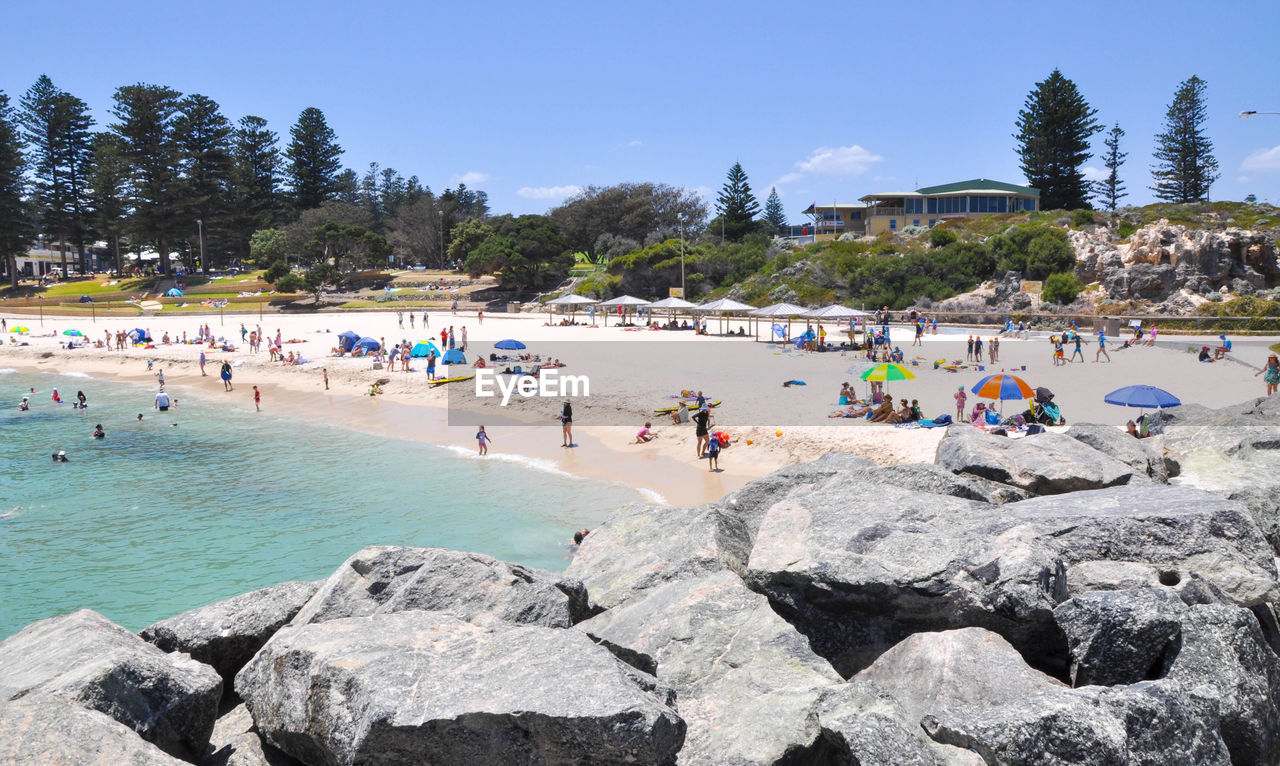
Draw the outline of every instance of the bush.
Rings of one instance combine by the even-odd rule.
[[[1095,224],[1094,211],[1087,209],[1078,209],[1072,212],[1072,222],[1075,227],[1080,227]]]
[[[1073,248],[1068,244],[1065,233],[1059,230],[1046,230],[1031,240],[1027,252],[1026,274],[1028,278],[1035,280],[1045,279],[1052,274],[1073,270],[1077,259]]]
[[[956,242],[958,238],[956,234],[948,229],[937,228],[935,227],[929,231],[929,241],[932,248],[940,248],[950,244]]]
[[[1074,273],[1067,272],[1065,273],[1055,273],[1048,276],[1044,282],[1042,295],[1043,299],[1050,302],[1064,305],[1073,302],[1082,290],[1083,286],[1076,277]]]
[[[290,270],[285,264],[283,260],[274,260],[267,268],[263,276],[263,280],[269,283],[274,284],[283,277],[289,274]]]
[[[313,292],[312,287],[307,281],[295,274],[286,274],[275,281],[275,287],[278,292],[285,293],[298,293]]]

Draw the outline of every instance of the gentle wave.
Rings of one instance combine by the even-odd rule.
[[[19,371],[13,368],[0,368],[0,374],[15,374]]]
[[[76,371],[70,372],[63,372],[57,373],[64,377],[72,377],[89,379],[93,379],[93,376],[87,373]]]
[[[573,478],[580,478],[556,466],[554,462],[550,460],[509,453],[489,453],[488,455],[482,456],[475,450],[457,445],[437,445],[444,449],[465,458],[508,462],[559,476]]]
[[[649,500],[652,505],[668,505],[668,503],[663,495],[655,490],[649,489],[650,488],[638,487],[637,490],[640,494]]]

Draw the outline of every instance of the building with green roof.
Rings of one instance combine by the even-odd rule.
[[[1036,188],[979,178],[971,180],[920,188],[909,192],[888,192],[869,194],[859,198],[866,206],[863,211],[864,233],[875,235],[885,231],[897,231],[907,226],[922,226],[931,227],[943,220],[993,214],[1038,210],[1040,193]]]

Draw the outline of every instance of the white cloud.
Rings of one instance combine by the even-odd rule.
[[[1269,149],[1259,149],[1249,154],[1241,164],[1241,170],[1256,172],[1275,172],[1280,171],[1280,146],[1276,146]]]
[[[639,147],[643,145],[642,141],[638,139],[633,139],[626,144],[626,147],[630,148],[633,147]]]
[[[689,189],[693,194],[702,198],[707,201],[713,201],[716,195],[714,191],[708,186],[703,185]]]
[[[582,187],[575,185],[564,185],[560,186],[540,187],[522,187],[515,192],[519,196],[529,199],[561,201],[582,191]]]
[[[870,152],[858,145],[844,147],[822,147],[814,151],[808,159],[797,163],[797,167],[802,171],[830,175],[859,175],[867,171],[873,164],[883,161],[883,157]]]
[[[1092,166],[1085,166],[1082,170],[1082,176],[1087,181],[1104,181],[1108,176],[1108,171]]]
[[[455,174],[451,179],[451,184],[465,184],[470,186],[474,186],[488,181],[491,177],[489,174],[476,171],[470,171],[460,175]]]
[[[803,178],[803,174],[795,172],[791,172],[783,175],[774,181],[770,186],[780,186],[792,183]]]
[[[1253,179],[1249,176],[1241,175],[1236,178],[1238,183],[1250,183]]]

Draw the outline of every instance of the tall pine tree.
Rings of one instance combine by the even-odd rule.
[[[1204,133],[1203,126],[1207,116],[1205,101],[1206,82],[1194,75],[1180,85],[1167,112],[1164,131],[1156,136],[1157,147],[1154,156],[1157,162],[1151,170],[1155,185],[1150,189],[1158,199],[1179,203],[1191,202],[1207,199],[1211,185],[1219,178],[1218,163],[1213,154],[1213,144]]]
[[[786,235],[788,223],[783,205],[777,192],[776,187],[772,187],[770,194],[766,201],[762,217],[768,224],[771,229],[768,233],[778,235]]]
[[[328,126],[322,111],[312,106],[302,110],[297,122],[291,129],[291,141],[286,150],[289,165],[288,170],[294,204],[297,210],[302,211],[319,207],[323,202],[334,197],[338,190],[338,177],[342,169],[340,159],[343,151],[337,143],[334,131]]]
[[[209,262],[216,257],[208,244],[209,236],[228,233],[224,217],[228,207],[228,191],[232,162],[231,124],[221,113],[217,103],[203,95],[193,94],[184,98],[180,105],[181,114],[174,121],[175,141],[179,150],[185,213],[188,230],[202,238],[194,250],[196,255],[205,254],[199,266],[205,273],[209,273]]]
[[[75,245],[82,261],[88,233],[86,176],[91,155],[90,145],[92,120],[85,102],[57,88],[46,75],[41,75],[21,100],[21,120],[26,140],[30,144],[35,182],[34,202],[39,213],[39,222],[45,232],[57,239],[61,253],[61,266],[66,270],[66,245],[68,238]]]
[[[716,207],[719,214],[720,221],[712,223],[720,223],[725,238],[732,240],[739,240],[752,230],[754,217],[760,212],[759,204],[753,194],[746,174],[739,162],[735,162],[728,171],[726,181],[717,199]]]
[[[1104,144],[1106,152],[1103,156],[1103,163],[1108,171],[1107,177],[1094,184],[1093,195],[1108,211],[1115,212],[1120,199],[1128,195],[1125,186],[1119,175],[1119,170],[1128,154],[1120,151],[1120,140],[1126,133],[1116,122],[1108,132]]]
[[[23,142],[18,123],[6,93],[0,91],[0,255],[5,261],[11,287],[16,288],[18,279],[16,257],[27,252],[33,231],[27,213],[24,197],[25,192]]]
[[[187,230],[178,183],[178,149],[174,134],[174,122],[179,112],[181,94],[168,87],[142,83],[118,88],[113,97],[115,104],[112,113],[116,120],[111,129],[121,140],[129,167],[130,227],[132,243],[140,250],[146,245],[152,245],[158,254],[160,267],[166,274],[170,272],[170,252],[173,245]]]
[[[123,140],[115,133],[103,132],[95,135],[93,141],[93,155],[88,183],[90,190],[90,205],[95,229],[105,238],[113,252],[115,272],[117,276],[121,275],[121,241],[128,212],[128,198],[130,169]]]
[[[1088,207],[1089,185],[1084,178],[1081,168],[1090,156],[1089,138],[1103,129],[1095,119],[1097,111],[1091,108],[1081,95],[1075,84],[1056,69],[1043,81],[1038,83],[1027,97],[1016,124],[1018,131],[1014,136],[1022,170],[1030,185],[1039,189],[1042,209],[1076,209]]]
[[[250,257],[249,241],[254,232],[274,227],[280,220],[283,210],[280,188],[281,159],[277,134],[269,129],[266,120],[256,116],[246,116],[240,120],[233,138],[233,167],[231,177],[231,191],[232,209],[229,224],[232,230],[233,251],[242,262]]]

